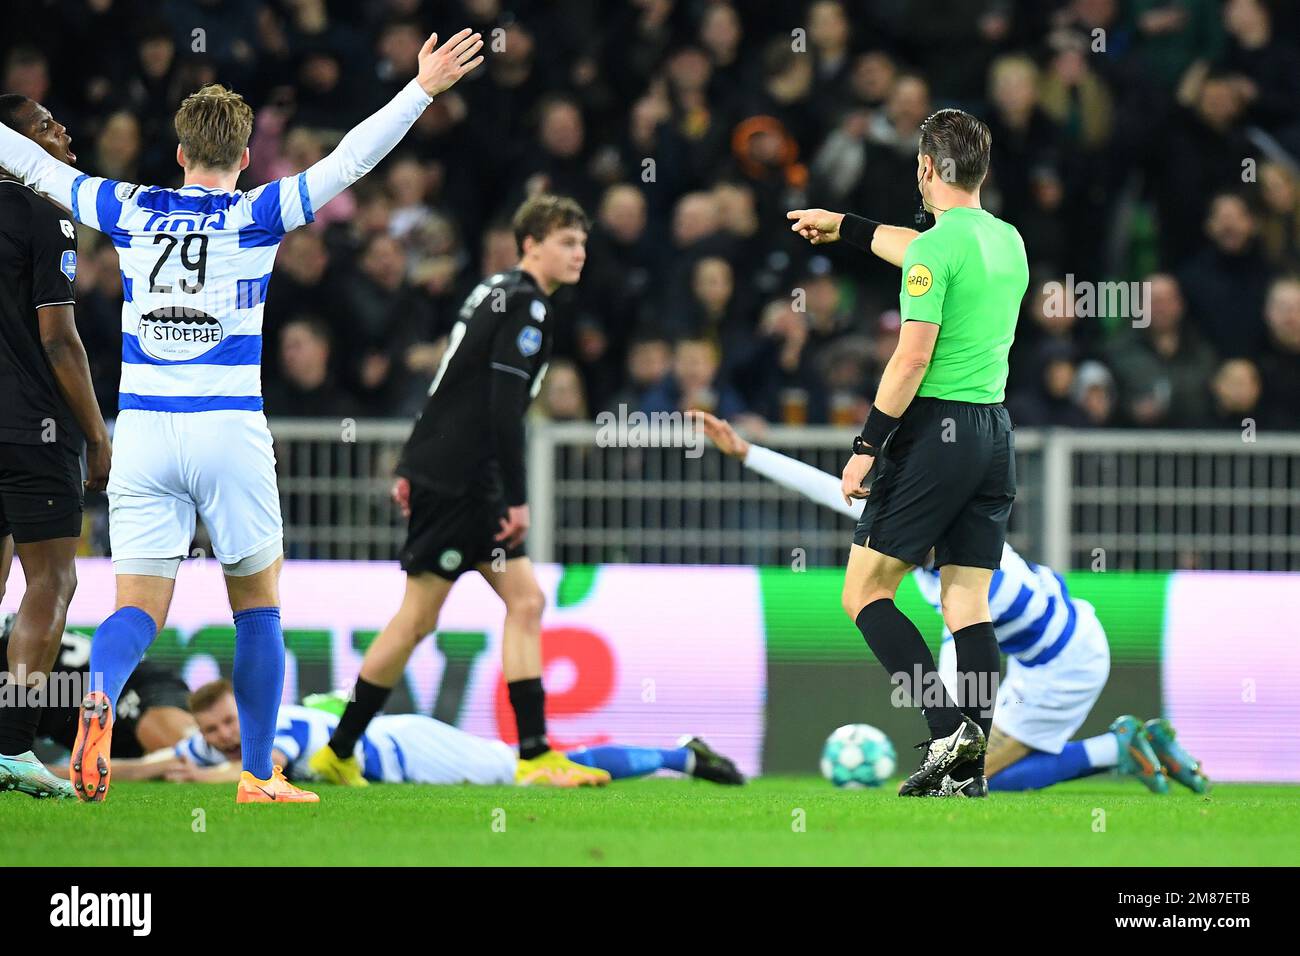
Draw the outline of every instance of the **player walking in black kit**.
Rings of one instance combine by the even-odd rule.
[[[402,607],[367,650],[354,692],[329,745],[311,758],[311,769],[325,780],[352,785],[365,785],[353,749],[399,679],[416,645],[436,628],[439,612],[456,579],[467,570],[478,570],[504,602],[503,669],[518,729],[520,758],[517,779],[519,783],[568,787],[607,783],[607,772],[577,764],[550,748],[546,733],[540,633],[544,598],[522,546],[529,526],[524,460],[524,413],[541,384],[552,345],[553,318],[548,297],[557,287],[578,282],[584,262],[588,219],[576,202],[565,198],[541,194],[523,203],[512,223],[522,256],[518,268],[491,276],[477,286],[464,303],[422,413],[402,454],[394,496],[409,518],[408,537],[400,556],[408,581]]]
[[[7,646],[7,670],[0,678],[0,790],[14,789],[36,796],[73,797],[71,786],[50,776],[30,752],[41,715],[40,695],[26,692],[44,681],[57,653],[76,582],[74,560],[81,529],[82,487],[79,426],[87,441],[89,490],[105,489],[112,457],[108,432],[95,399],[86,356],[75,327],[73,283],[77,263],[76,234],[70,215],[7,175],[0,180],[0,549],[7,555],[11,535],[27,585]],[[0,95],[0,122],[33,140],[62,162],[75,162],[67,132],[43,107],[22,95]]]

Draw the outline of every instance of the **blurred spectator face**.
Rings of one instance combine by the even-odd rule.
[[[379,193],[371,196],[362,203],[352,224],[362,236],[367,236],[387,234],[392,211],[391,203],[386,195]]]
[[[1224,25],[1228,32],[1239,39],[1268,34],[1270,26],[1269,14],[1264,4],[1256,0],[1228,0],[1224,9]]]
[[[139,58],[141,67],[146,76],[153,79],[159,79],[165,77],[170,70],[174,59],[174,45],[172,39],[167,36],[152,36],[143,40],[139,47]]]
[[[283,148],[285,160],[290,167],[300,172],[305,170],[323,157],[323,148],[319,137],[312,131],[302,127],[296,127],[286,135]]]
[[[742,28],[740,19],[734,7],[727,4],[716,4],[709,7],[702,20],[700,31],[700,41],[716,62],[729,63],[734,59],[738,51],[742,37]]]
[[[1080,22],[1088,26],[1106,26],[1113,23],[1118,13],[1117,0],[1075,0],[1074,10]]]
[[[40,102],[46,99],[50,88],[47,62],[43,55],[34,50],[26,49],[13,52],[8,59],[4,79],[4,91],[21,94],[32,100]]]
[[[1043,371],[1043,382],[1046,393],[1053,399],[1064,399],[1068,397],[1073,387],[1076,373],[1075,365],[1071,361],[1064,359],[1053,359],[1046,364]]]
[[[1185,305],[1177,280],[1169,274],[1156,274],[1148,278],[1150,331],[1154,333],[1175,332],[1181,325],[1184,313]]]
[[[416,159],[403,159],[392,165],[387,178],[387,187],[396,206],[400,208],[420,205],[424,203],[427,186],[427,175],[422,165]]]
[[[115,169],[119,169],[131,166],[137,158],[141,147],[139,123],[133,114],[126,112],[117,112],[110,117],[100,134],[97,145],[97,150],[100,160]]]
[[[825,317],[834,315],[838,311],[839,301],[839,288],[833,277],[827,274],[810,277],[803,285],[806,292],[806,307],[809,314],[816,317]]]
[[[361,260],[361,271],[372,281],[383,288],[392,291],[400,287],[404,279],[406,263],[402,248],[398,241],[385,235],[371,239]]]
[[[676,349],[674,360],[674,371],[681,390],[686,394],[709,388],[712,384],[718,368],[718,360],[715,348],[710,342],[703,340],[686,340],[679,343]]]
[[[1203,84],[1197,104],[1197,111],[1204,123],[1214,131],[1223,132],[1232,127],[1236,122],[1242,110],[1240,95],[1232,82],[1225,78],[1211,78]]]
[[[817,51],[823,54],[837,54],[843,51],[848,44],[850,32],[849,22],[843,6],[836,0],[819,0],[811,6],[809,13],[809,37]]]
[[[584,137],[584,128],[581,114],[574,104],[567,102],[557,102],[549,105],[543,115],[540,128],[540,138],[543,148],[550,154],[563,158],[570,158],[580,153],[583,147]]]
[[[296,387],[303,390],[311,390],[319,387],[327,378],[330,352],[329,344],[308,322],[292,321],[284,327],[281,335],[280,352],[281,364],[286,378]]]
[[[1092,425],[1104,425],[1109,423],[1114,409],[1114,385],[1113,378],[1106,367],[1097,362],[1088,361],[1081,364],[1074,372],[1074,380],[1073,385],[1076,403],[1083,411]]]
[[[276,266],[282,268],[299,284],[313,286],[321,281],[329,264],[329,255],[323,239],[317,232],[301,228],[286,235],[276,259]]]
[[[904,76],[896,82],[891,92],[886,105],[886,114],[896,130],[906,132],[917,129],[931,112],[927,84],[916,76]]]
[[[495,20],[499,16],[501,9],[500,0],[465,0],[464,5],[467,12],[477,21]]]
[[[646,204],[643,194],[636,188],[625,184],[610,187],[606,192],[600,208],[599,219],[604,228],[621,244],[630,245],[642,237],[646,223]]]
[[[1213,200],[1206,226],[1206,232],[1212,243],[1221,251],[1229,255],[1239,255],[1245,251],[1257,232],[1257,223],[1253,214],[1243,199],[1236,196],[1218,196]]]
[[[672,363],[672,354],[669,344],[663,340],[656,339],[637,342],[630,348],[628,356],[628,368],[630,379],[635,386],[642,388],[650,387],[660,382],[669,374]]]
[[[720,227],[735,235],[748,236],[758,230],[758,223],[753,190],[742,184],[722,182],[715,185],[711,193],[714,199]]]
[[[1037,103],[1038,72],[1032,61],[1025,57],[1013,56],[998,60],[992,67],[991,95],[1000,113],[1009,118],[1027,118]]]
[[[534,42],[532,34],[517,21],[505,29],[503,48],[499,53],[494,50],[492,59],[500,65],[513,68],[524,68],[530,63],[534,50]]]
[[[486,277],[509,270],[517,264],[519,258],[517,242],[512,230],[508,228],[492,228],[483,237],[483,259],[482,274]]]
[[[711,64],[706,54],[698,48],[688,47],[677,52],[668,62],[668,74],[670,82],[681,93],[698,93],[706,90],[711,76]]]
[[[403,22],[392,25],[385,29],[380,37],[379,50],[380,54],[391,66],[395,75],[404,77],[414,75],[418,72],[418,54],[426,38],[412,24]]]
[[[701,260],[696,264],[693,275],[692,288],[695,297],[709,313],[714,314],[724,312],[734,292],[734,280],[731,265],[723,258],[709,257]]]
[[[324,52],[317,52],[308,56],[301,67],[300,75],[303,85],[309,89],[318,93],[329,92],[337,87],[341,74],[340,64],[334,56]]]
[[[896,65],[888,55],[879,51],[874,51],[858,57],[854,62],[850,78],[852,92],[858,100],[868,103],[877,103],[884,102],[893,86],[897,75]]]
[[[685,248],[716,233],[719,228],[719,215],[716,202],[710,193],[697,192],[685,195],[678,202],[674,210],[673,227],[674,243],[680,248]]]
[[[1261,395],[1261,383],[1258,370],[1252,361],[1244,359],[1230,359],[1221,365],[1212,382],[1212,389],[1221,410],[1226,413],[1249,413],[1255,409]]]
[[[1270,289],[1265,308],[1265,319],[1276,343],[1286,351],[1295,354],[1300,354],[1300,279],[1287,278],[1275,282]]]
[[[541,396],[543,412],[548,419],[558,421],[572,421],[587,418],[585,394],[580,376],[571,362],[561,361],[551,365],[545,377]]]
[[[1286,167],[1279,163],[1265,163],[1260,167],[1259,178],[1265,203],[1270,211],[1282,214],[1289,214],[1295,211],[1300,203],[1300,191],[1296,178]]]

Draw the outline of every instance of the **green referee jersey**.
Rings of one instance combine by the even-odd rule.
[[[981,209],[958,207],[944,212],[933,227],[909,243],[902,266],[901,320],[931,322],[940,326],[931,361],[919,388],[918,396],[986,404],[1002,402],[1008,374],[1008,357],[1023,296],[1028,286],[1028,266],[1023,241],[1014,227]]]

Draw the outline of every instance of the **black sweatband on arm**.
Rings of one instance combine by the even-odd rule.
[[[890,416],[873,405],[861,432],[861,436],[865,445],[878,452],[891,434],[900,424],[901,419]]]
[[[840,225],[840,238],[848,244],[863,251],[870,251],[873,237],[876,229],[882,223],[852,214],[845,214]]]

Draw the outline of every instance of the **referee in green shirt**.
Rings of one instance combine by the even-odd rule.
[[[893,680],[922,707],[931,735],[921,766],[899,788],[903,796],[987,796],[982,764],[999,674],[999,653],[987,600],[992,574],[999,565],[1016,484],[1011,423],[1003,401],[1015,324],[1029,280],[1024,244],[1016,229],[980,208],[980,187],[988,171],[991,139],[987,125],[963,111],[945,108],[929,117],[921,126],[917,174],[922,201],[937,223],[925,233],[819,209],[791,211],[792,229],[816,245],[841,239],[902,267],[901,328],[898,346],[883,372],[872,409],[842,475],[845,498],[867,498],[847,566],[842,603]],[[944,620],[956,643],[959,700],[947,695],[919,629],[895,607],[894,596],[905,573],[928,560],[932,550],[941,578]],[[874,462],[877,471],[868,491],[863,483]]]

